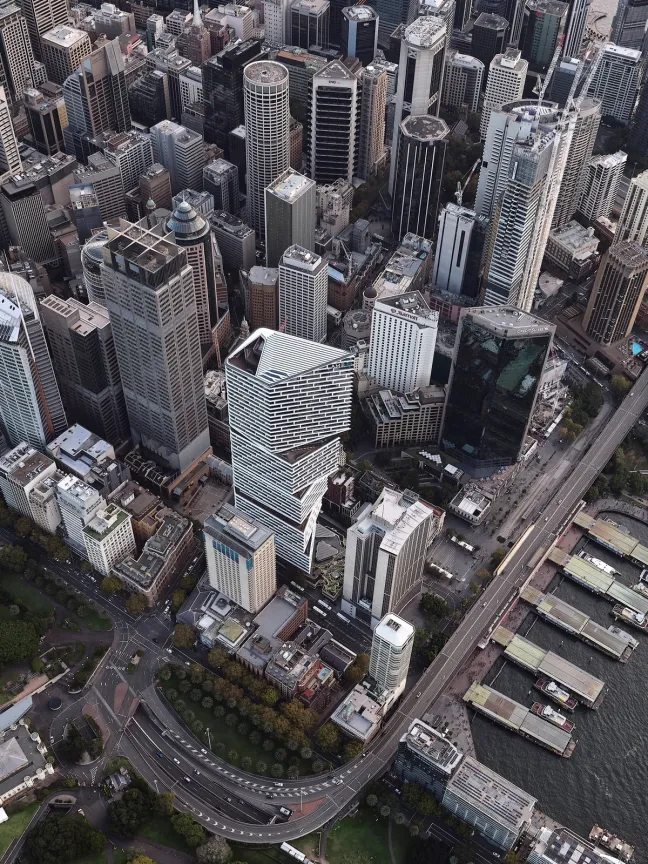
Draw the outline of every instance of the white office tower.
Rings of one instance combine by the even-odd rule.
[[[563,58],[577,58],[581,56],[586,25],[590,8],[591,0],[574,0],[569,9],[565,40],[563,46]]]
[[[41,39],[44,34],[59,25],[65,25],[69,23],[69,3],[65,0],[22,0],[20,6],[25,19],[34,55],[38,61],[42,59],[41,44]]]
[[[235,499],[236,507],[274,533],[277,556],[310,573],[313,555],[316,523],[329,476],[337,470],[343,454],[339,435],[350,427],[353,372],[353,355],[334,348],[264,328],[253,332],[225,361]]]
[[[202,136],[196,132],[169,120],[165,120],[151,127],[150,132],[154,161],[163,165],[170,172],[172,191],[174,195],[185,189],[202,189],[203,171],[205,163],[204,144]]]
[[[414,638],[414,627],[402,618],[390,613],[385,615],[375,628],[373,635],[370,659],[369,674],[378,684],[394,694],[394,699],[404,691],[408,674]]]
[[[263,0],[264,24],[264,38],[268,45],[277,48],[281,48],[290,43],[291,25],[291,4],[290,0]]]
[[[24,441],[41,450],[44,445],[67,428],[67,421],[40,319],[38,308],[31,286],[21,277],[4,272],[0,274],[0,423],[12,447]]]
[[[377,301],[373,308],[367,372],[381,388],[386,388],[404,394],[429,385],[430,381],[439,320],[438,312],[430,310],[422,295],[417,290]]]
[[[436,288],[458,295],[462,293],[476,217],[475,211],[457,204],[447,203],[441,213],[433,269],[433,283]]]
[[[315,342],[322,342],[326,339],[328,276],[328,264],[322,257],[298,245],[294,245],[286,249],[279,263],[279,322],[284,325],[284,331],[290,335]]]
[[[364,515],[348,529],[345,562],[342,607],[342,612],[361,619],[375,627],[385,614],[401,610],[420,590],[428,542],[434,526],[434,510],[410,491],[400,492],[385,487],[371,508],[361,511]]]
[[[385,121],[388,81],[387,72],[379,66],[371,64],[362,70],[360,77],[361,86],[360,107],[360,120],[358,136],[358,153],[356,174],[360,179],[367,180],[384,156]]]
[[[601,118],[600,101],[585,96],[580,102],[574,122],[574,127],[559,196],[554,213],[552,228],[558,229],[564,227],[573,217],[577,210],[582,191],[586,181],[589,166]]]
[[[153,163],[153,150],[150,136],[136,130],[119,133],[109,138],[104,149],[104,156],[114,165],[118,168],[122,179],[124,190],[129,191],[139,185],[139,179]],[[189,186],[184,188],[197,188]]]
[[[571,127],[562,128],[558,121],[560,114],[539,115],[526,110],[518,116],[518,135],[512,150],[507,181],[496,209],[484,273],[484,306],[513,305],[526,312],[530,311],[554,211],[564,165]]]
[[[83,532],[84,527],[89,524],[103,505],[104,501],[100,494],[77,477],[67,474],[57,485],[56,495],[62,518],[69,542],[77,552],[86,557],[86,550]]]
[[[83,528],[83,534],[88,561],[103,577],[110,576],[112,568],[130,555],[136,552],[136,544],[130,514],[115,504],[111,503],[98,511],[92,520]]]
[[[442,106],[460,110],[465,107],[468,112],[477,112],[479,108],[479,102],[485,69],[483,62],[477,58],[454,51],[446,52],[442,97]]]
[[[133,440],[154,453],[162,464],[175,471],[183,472],[210,447],[202,370],[200,341],[193,272],[187,260],[187,252],[172,242],[174,234],[158,233],[120,219],[120,229],[108,228],[109,239],[103,248],[102,277]]]
[[[441,105],[446,41],[446,24],[441,18],[434,16],[422,16],[406,27],[401,42],[392,139],[392,155],[389,184],[389,192],[393,194],[396,177],[397,159],[393,157],[399,150],[400,125],[403,119],[409,115],[415,116],[432,114],[438,117]]]
[[[247,202],[248,224],[256,231],[258,238],[263,238],[265,229],[265,189],[281,174],[290,167],[289,106],[289,78],[287,68],[280,63],[265,60],[249,63],[243,73],[243,88],[247,177]]]
[[[206,519],[203,531],[208,576],[211,587],[218,591],[250,613],[256,614],[267,604],[276,591],[276,557],[273,533],[241,511],[226,503],[218,511]]]
[[[601,112],[603,116],[610,116],[625,126],[629,123],[635,104],[642,73],[641,55],[640,51],[619,46],[612,43],[606,43],[602,49],[603,53],[588,89],[588,95],[601,101]]]
[[[487,139],[490,119],[492,110],[499,110],[505,104],[521,99],[528,69],[528,61],[523,59],[519,50],[514,48],[509,48],[502,54],[495,55],[490,63],[481,118],[480,133],[482,141]]]
[[[16,174],[21,172],[23,168],[16,137],[12,122],[10,108],[7,99],[4,87],[0,87],[0,173],[9,172]]]
[[[13,509],[30,519],[34,518],[30,501],[31,494],[39,482],[56,474],[57,470],[56,464],[52,459],[38,451],[26,442],[22,442],[0,458],[0,490],[6,504]]]
[[[306,173],[319,184],[331,183],[341,178],[351,184],[356,168],[358,141],[359,111],[359,79],[341,61],[335,60],[316,73],[311,80],[311,96],[310,111],[305,130],[306,134],[305,159],[307,168]]]
[[[266,267],[277,268],[284,252],[292,245],[297,245],[309,250],[315,250],[316,202],[316,182],[289,167],[277,177],[265,190],[266,223],[265,227]]]
[[[478,216],[492,218],[507,182],[513,148],[518,139],[520,119],[526,112],[533,113],[547,122],[555,119],[559,106],[554,102],[529,99],[510,102],[492,110],[485,142],[476,195],[475,210]]]
[[[648,171],[644,171],[631,180],[614,236],[614,244],[626,241],[632,241],[648,249]]]
[[[586,218],[592,222],[600,216],[608,217],[613,207],[616,197],[620,180],[623,176],[627,160],[627,154],[621,150],[616,153],[594,157],[589,163],[579,204],[578,211]]]
[[[619,0],[618,7],[613,19],[610,40],[619,46],[634,49],[641,52],[644,46],[644,41],[646,33],[646,24],[648,20],[648,4],[643,0]]]

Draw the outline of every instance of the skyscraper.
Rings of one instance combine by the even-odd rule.
[[[291,5],[290,0],[264,0],[263,6],[264,14],[265,38],[266,42],[273,47],[280,48],[290,43],[291,25],[291,17],[290,19]]]
[[[57,262],[58,256],[47,221],[44,202],[35,183],[22,173],[5,182],[0,188],[0,203],[11,244],[22,247],[27,256],[40,264]]]
[[[89,305],[95,302],[105,307],[105,292],[101,275],[101,265],[103,261],[102,249],[108,238],[108,234],[105,229],[93,235],[91,239],[82,246],[81,253],[81,262],[84,285],[87,293]]]
[[[350,426],[353,359],[351,355],[332,347],[297,338],[284,333],[261,329],[250,335],[225,361],[236,507],[274,532],[277,555],[302,570],[310,571],[313,556],[315,527],[329,475],[337,469],[341,456],[340,434]]]
[[[0,83],[4,87],[6,98],[13,104],[22,100],[25,90],[41,83],[46,77],[43,66],[35,62],[26,21],[17,5],[10,2],[3,4],[0,9]]]
[[[289,167],[290,159],[289,124],[290,117],[289,102],[289,79],[287,69],[279,63],[264,60],[248,64],[243,71],[246,157],[247,163],[248,223],[256,232],[258,237],[263,237],[265,230],[265,188]]]
[[[46,443],[67,428],[67,422],[32,288],[23,278],[9,273],[0,273],[0,394],[0,421],[10,443],[14,447],[25,441],[37,448],[43,449]]]
[[[101,271],[133,440],[151,451],[162,464],[180,472],[184,471],[210,447],[203,383],[200,344],[193,275],[186,251],[172,242],[172,235],[163,236],[142,226],[121,220],[119,230],[108,228],[109,238],[102,251],[104,260]],[[140,313],[143,304],[147,311],[145,318]]]
[[[399,242],[408,232],[429,238],[435,233],[442,185],[445,154],[450,129],[444,121],[434,116],[416,116],[410,115],[401,122],[398,157],[391,162],[396,164],[392,211],[392,233]]]
[[[451,49],[446,55],[443,85],[442,106],[462,110],[466,109],[470,112],[478,111],[485,68],[481,60],[469,55],[461,54]]]
[[[381,45],[388,46],[391,35],[398,26],[402,24],[408,25],[412,22],[418,13],[418,0],[374,0],[373,7],[377,13],[379,18],[379,41]]]
[[[359,113],[359,93],[358,78],[340,61],[334,60],[311,78],[311,97],[308,121],[306,125],[306,142],[305,153],[307,172],[317,183],[329,183],[341,178],[351,183],[356,169],[357,160]]]
[[[483,82],[484,88],[487,83],[488,71],[494,56],[503,54],[507,45],[507,34],[509,30],[509,22],[500,15],[482,12],[474,23],[472,33],[472,55],[484,64],[485,72]]]
[[[544,367],[553,339],[555,326],[512,306],[467,308],[461,311],[450,376],[442,437],[445,449],[470,467],[472,473],[487,475],[499,467],[515,463],[520,456],[534,409]]]
[[[194,293],[200,343],[204,352],[214,349],[218,350],[216,331],[219,318],[218,301],[219,294],[227,293],[219,263],[220,253],[216,255],[217,246],[208,221],[194,209],[188,201],[180,200],[166,224],[166,231],[173,232],[176,245],[186,251],[187,261],[193,272]]]
[[[546,71],[552,59],[559,41],[563,35],[568,9],[568,4],[557,0],[526,0],[520,42],[520,46],[523,58],[529,62],[529,67],[535,71]]]
[[[43,34],[60,25],[66,25],[68,21],[68,0],[22,0],[21,9],[26,21],[34,55],[37,60],[41,60],[41,38]]]
[[[629,134],[628,141],[628,149],[631,154],[637,153],[642,154],[648,150],[648,81],[644,76],[644,81],[634,115]]]
[[[577,58],[581,57],[584,36],[591,2],[591,0],[574,0],[569,9],[566,28],[566,34],[563,49],[563,58]]]
[[[646,248],[648,247],[648,171],[644,171],[631,179],[628,190],[614,236],[614,244],[629,241],[636,243]]]
[[[42,59],[47,71],[48,79],[60,85],[81,66],[83,60],[91,54],[92,46],[88,34],[84,31],[76,29],[68,25],[60,25],[41,35],[41,45]]]
[[[0,86],[0,172],[10,172],[14,174],[18,173],[22,171],[22,162],[14,129],[12,122],[10,108],[6,96],[4,88]]]
[[[371,64],[362,70],[360,77],[361,89],[360,119],[358,134],[358,154],[356,174],[359,178],[366,180],[373,173],[384,154],[385,125],[388,79],[387,73],[381,67]]]
[[[340,49],[343,57],[349,56],[357,57],[363,66],[368,66],[374,58],[377,51],[379,23],[378,16],[372,7],[368,5],[348,6],[342,10],[342,30],[340,44]]]
[[[47,156],[57,152],[64,152],[64,130],[68,124],[67,115],[62,88],[52,83],[46,82],[38,89],[30,88],[25,91],[25,109],[30,130],[31,141],[36,149]]]
[[[633,49],[643,51],[646,32],[646,25],[648,21],[648,0],[619,0],[618,6],[612,24],[611,41],[619,46]]]
[[[564,227],[572,218],[577,211],[581,193],[586,181],[589,166],[601,118],[600,101],[584,96],[578,107],[567,160],[552,224],[553,229]]]
[[[399,154],[399,138],[403,119],[408,115],[416,116],[429,114],[438,116],[441,104],[442,86],[446,40],[446,24],[442,19],[434,16],[425,16],[418,19],[406,28],[401,41],[392,144],[392,154]],[[396,175],[397,159],[392,158],[389,184],[390,194],[394,194]]]
[[[372,641],[369,670],[370,676],[382,687],[393,692],[395,696],[400,695],[405,689],[414,639],[414,628],[410,623],[393,614],[386,614],[375,628]]]
[[[442,211],[439,222],[433,273],[433,284],[440,290],[472,297],[477,297],[480,280],[481,261],[484,244],[485,226],[483,217],[478,217],[474,210],[449,202]]]
[[[612,43],[606,43],[602,49],[602,57],[589,85],[588,95],[601,101],[601,112],[603,116],[610,116],[625,126],[629,123],[635,104],[641,76],[641,53],[637,50],[618,46]]]
[[[107,139],[104,149],[104,157],[119,169],[122,180],[124,190],[129,191],[138,185],[139,177],[145,173],[154,162],[152,145],[149,137],[136,130],[132,130],[127,132],[119,133]]]
[[[569,131],[559,124],[559,115],[524,109],[518,114],[517,135],[512,147],[508,173],[499,202],[496,206],[484,271],[484,304],[497,306],[510,304],[528,312],[531,308],[564,167]]]
[[[176,43],[179,53],[184,57],[188,58],[194,66],[200,67],[212,54],[211,49],[210,34],[202,20],[199,4],[199,0],[194,0],[193,7],[193,16],[191,22],[178,37]]]
[[[238,213],[240,201],[238,169],[235,165],[222,158],[218,158],[207,164],[203,170],[203,189],[214,196],[214,211],[224,210],[231,213]]]
[[[612,344],[628,336],[631,332],[648,284],[648,250],[631,241],[623,241],[611,247],[602,258],[589,299],[582,326],[592,338],[604,345]]]
[[[381,387],[403,393],[408,393],[430,384],[439,317],[438,312],[430,310],[422,295],[418,291],[414,291],[376,301],[373,309],[367,373]]]
[[[328,279],[328,266],[326,261],[318,255],[300,246],[294,245],[285,250],[279,262],[279,319],[288,334],[315,342],[323,342],[326,337],[326,327]]]
[[[125,200],[122,175],[118,167],[111,162],[101,152],[93,152],[88,157],[88,166],[79,166],[74,172],[75,183],[91,185],[97,198],[102,219],[106,221],[117,218],[123,213]]]
[[[203,531],[208,574],[211,587],[220,592],[250,613],[256,614],[263,608],[276,592],[276,562],[274,536],[268,529],[236,508],[225,503],[218,511],[206,519]]]
[[[385,487],[365,516],[353,524],[347,531],[342,607],[342,611],[375,627],[384,615],[401,610],[420,590],[427,548],[433,537],[434,509],[410,491],[401,492]]]
[[[64,407],[68,414],[100,437],[114,444],[123,442],[129,435],[128,421],[110,321],[106,309],[96,303],[85,305],[74,299],[63,300],[51,294],[40,303],[42,320],[52,355]]]
[[[173,122],[165,120],[150,129],[154,160],[164,165],[169,171],[171,178],[171,185],[173,194],[177,194],[184,189],[202,189],[202,174],[205,162],[202,136],[195,132]]]
[[[123,57],[118,39],[106,43],[83,60],[82,65],[64,81],[63,90],[69,125],[64,131],[66,152],[84,163],[94,149],[88,141],[105,131],[122,132],[130,130],[131,125],[126,86]]]
[[[509,48],[502,54],[495,56],[491,62],[488,72],[488,81],[486,87],[480,127],[480,134],[483,141],[487,138],[490,117],[493,110],[498,110],[505,104],[521,99],[528,69],[528,62],[522,59],[520,50]]]
[[[291,44],[308,50],[311,46],[317,46],[323,49],[329,49],[330,0],[293,0],[290,10],[291,22]]]
[[[613,154],[597,156],[590,160],[582,187],[581,195],[577,210],[590,221],[594,221],[600,216],[609,216],[615,201],[620,180],[623,176],[627,160],[627,154],[622,151],[618,151]]]
[[[315,251],[316,191],[315,182],[289,167],[277,177],[265,190],[265,200],[266,222],[265,231],[266,263],[269,268],[277,268],[285,251],[294,244],[311,251]]]

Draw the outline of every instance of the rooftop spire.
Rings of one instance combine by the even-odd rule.
[[[202,20],[199,7],[199,0],[194,0],[193,21],[193,27],[202,27]]]

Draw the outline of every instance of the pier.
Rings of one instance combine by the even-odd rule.
[[[599,709],[607,690],[603,681],[593,676],[551,651],[547,651],[539,646],[499,625],[494,631],[491,638],[496,643],[504,647],[504,653],[506,657],[528,671],[551,679],[564,686],[586,706],[592,709]]]
[[[576,743],[572,736],[553,724],[531,713],[530,709],[487,686],[474,682],[463,696],[463,700],[480,713],[485,716],[562,757],[569,758],[575,749]]]
[[[596,594],[606,597],[615,603],[620,604],[644,615],[648,614],[648,598],[629,588],[591,563],[576,556],[571,555],[558,547],[553,547],[548,555],[548,559],[560,567],[564,575]]]
[[[642,567],[648,566],[648,547],[644,546],[626,530],[612,521],[597,519],[581,510],[574,518],[573,523],[586,531],[589,537],[602,546],[610,550],[622,558],[626,558]]]
[[[619,635],[597,623],[584,613],[562,600],[551,594],[547,595],[528,585],[521,593],[521,598],[535,608],[536,614],[572,635],[593,646],[609,656],[626,663],[638,645],[638,641],[629,634]]]

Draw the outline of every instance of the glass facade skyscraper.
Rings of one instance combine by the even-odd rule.
[[[455,347],[442,438],[445,449],[457,457],[477,476],[490,473],[498,467],[513,464],[520,456],[536,402],[539,385],[555,329],[551,324],[511,306],[468,308],[461,314]]]

